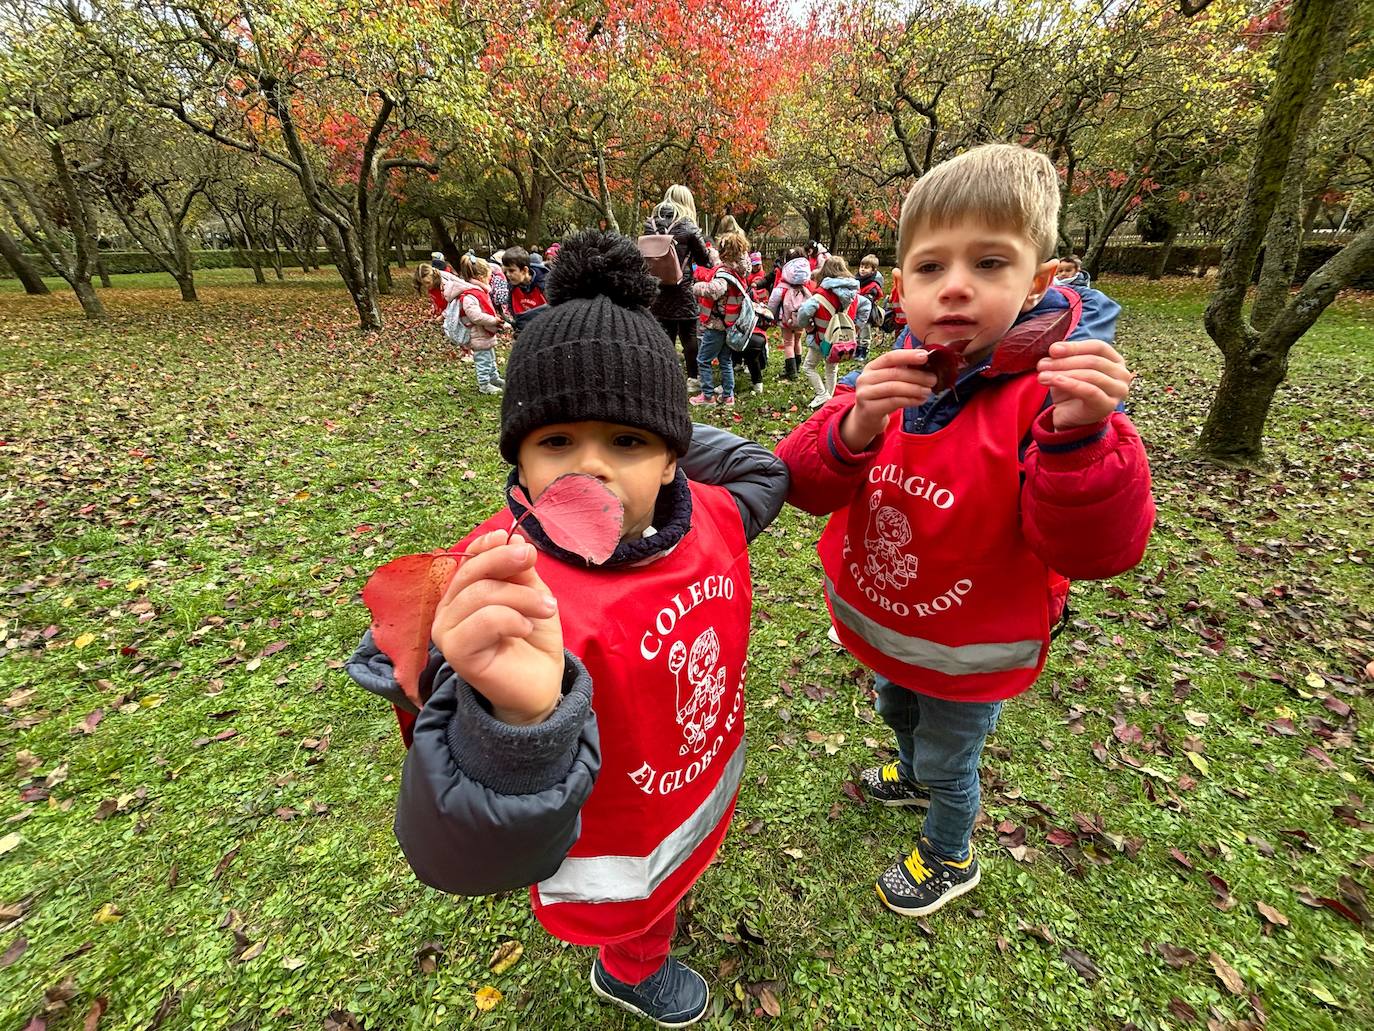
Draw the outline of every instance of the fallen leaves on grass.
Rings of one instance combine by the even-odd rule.
[[[508,940],[501,943],[494,952],[489,961],[489,969],[493,974],[500,975],[505,973],[518,963],[523,955],[523,946],[520,942],[513,940]]]
[[[503,1000],[503,993],[499,990],[492,986],[485,986],[474,992],[474,1002],[478,1011],[487,1012],[495,1008]]]
[[[1237,971],[1216,952],[1211,952],[1208,958],[1211,966],[1218,980],[1232,994],[1243,997],[1247,994],[1245,983]]]

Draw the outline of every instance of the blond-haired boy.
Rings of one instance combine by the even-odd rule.
[[[909,325],[892,350],[874,359],[776,449],[792,475],[790,502],[811,513],[832,515],[818,545],[832,620],[843,645],[876,673],[877,709],[897,736],[898,761],[863,771],[865,791],[884,804],[928,809],[916,847],[881,874],[876,886],[884,905],[903,915],[924,916],[977,885],[981,874],[969,840],[980,806],[978,763],[1003,701],[1031,687],[1044,665],[1053,626],[1065,610],[1069,579],[1117,576],[1140,561],[1154,518],[1148,463],[1137,432],[1120,409],[1133,376],[1112,344],[1118,307],[1099,292],[1054,287],[1059,191],[1056,170],[1045,156],[1013,145],[987,145],[941,164],[913,186],[902,207],[894,283]],[[999,343],[1017,321],[1055,309],[1068,312],[1070,327],[1037,367],[1009,373],[989,368]],[[937,393],[926,344],[960,350],[966,365],[953,387]]]

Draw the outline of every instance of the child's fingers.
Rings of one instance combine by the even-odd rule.
[[[514,609],[502,606],[488,606],[468,618],[441,645],[441,649],[452,665],[455,660],[461,666],[464,659],[497,649],[503,641],[513,638],[524,639],[534,631],[534,622],[522,613]]]
[[[1049,352],[1051,358],[1061,358],[1076,355],[1097,355],[1111,360],[1118,364],[1124,365],[1124,359],[1112,345],[1102,340],[1090,339],[1071,341],[1062,341],[1051,345]]]
[[[1119,398],[1102,390],[1097,384],[1067,376],[1060,376],[1053,379],[1048,385],[1054,392],[1055,404],[1061,404],[1068,401],[1078,401],[1090,408],[1101,410],[1103,419],[1116,408]]]
[[[479,580],[466,588],[452,599],[450,603],[437,609],[433,626],[434,636],[459,625],[483,609],[490,607],[503,607],[519,612],[531,620],[551,618],[557,611],[557,602],[547,591],[502,580]]]
[[[858,403],[873,404],[885,404],[889,402],[902,402],[904,406],[909,403],[921,404],[929,398],[933,388],[924,384],[897,381],[873,384],[866,387],[858,399]]]
[[[1040,381],[1046,385],[1059,389],[1068,384],[1086,384],[1094,386],[1108,396],[1115,397],[1124,397],[1126,393],[1127,383],[1117,378],[1101,372],[1080,369],[1069,373],[1040,373]]]
[[[440,602],[441,606],[447,605],[466,587],[479,580],[512,580],[533,565],[536,557],[534,547],[518,537],[507,545],[505,531],[494,531],[471,542],[466,549],[466,554]]]
[[[1039,372],[1064,372],[1077,369],[1091,369],[1106,374],[1128,379],[1130,375],[1126,370],[1124,364],[1096,354],[1080,354],[1059,358],[1042,359],[1038,366]]]
[[[911,368],[925,365],[929,356],[928,352],[922,349],[898,349],[888,351],[874,359],[866,366],[866,370],[880,370],[900,368]]]

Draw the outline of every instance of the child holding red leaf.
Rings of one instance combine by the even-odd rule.
[[[1147,458],[1136,431],[1121,409],[1133,376],[1112,344],[1117,306],[1096,291],[1053,288],[1059,195],[1057,172],[1047,157],[1013,145],[980,146],[933,169],[912,187],[902,206],[894,286],[909,330],[777,447],[792,476],[791,502],[813,514],[832,514],[818,545],[833,624],[844,647],[875,672],[878,711],[896,734],[899,760],[861,774],[867,795],[884,804],[928,809],[916,847],[882,874],[875,887],[885,905],[903,915],[924,916],[977,885],[981,873],[969,841],[980,806],[979,761],[1004,701],[1030,688],[1043,668],[1054,624],[1065,614],[1069,578],[1097,579],[1118,575],[1140,562],[1154,518]]]
[[[535,914],[550,932],[567,942],[600,947],[590,975],[594,993],[667,1026],[686,1026],[704,1015],[709,999],[706,980],[669,954],[677,904],[712,860],[731,821],[744,764],[743,689],[751,609],[748,543],[778,514],[787,493],[786,468],[768,450],[712,427],[692,426],[675,348],[647,308],[658,291],[633,240],[592,230],[566,240],[547,280],[548,310],[524,329],[511,354],[502,405],[500,451],[512,465],[508,506],[478,527],[454,551],[398,559],[379,570],[364,592],[375,622],[347,668],[356,681],[395,702],[414,735],[403,771],[395,828],[404,853],[422,881],[446,891],[477,896],[529,885]],[[612,513],[609,540],[597,540],[605,513]]]

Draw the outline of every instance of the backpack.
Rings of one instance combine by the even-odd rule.
[[[836,310],[824,292],[819,295],[820,299],[819,303],[825,306],[831,314],[820,342],[820,349],[829,364],[836,364],[853,357],[857,349],[857,331],[855,320],[857,313],[858,296],[857,291],[846,310]]]
[[[798,312],[809,296],[803,287],[797,286],[785,286],[780,308],[780,322],[783,327],[793,329],[798,328]]]
[[[644,258],[650,274],[664,284],[677,285],[682,279],[682,268],[676,248],[674,237],[667,232],[639,236],[637,241],[638,249]]]
[[[733,351],[740,352],[748,348],[757,323],[757,315],[748,290],[736,274],[723,266],[716,270],[714,278],[724,278],[727,282],[727,291],[719,303],[723,310],[731,288],[740,293],[740,308],[734,322],[726,327],[725,333],[727,346]]]
[[[471,330],[462,318],[461,305],[462,299],[460,295],[448,303],[444,311],[443,320],[443,330],[446,337],[454,344],[462,348],[469,348],[471,339]]]

